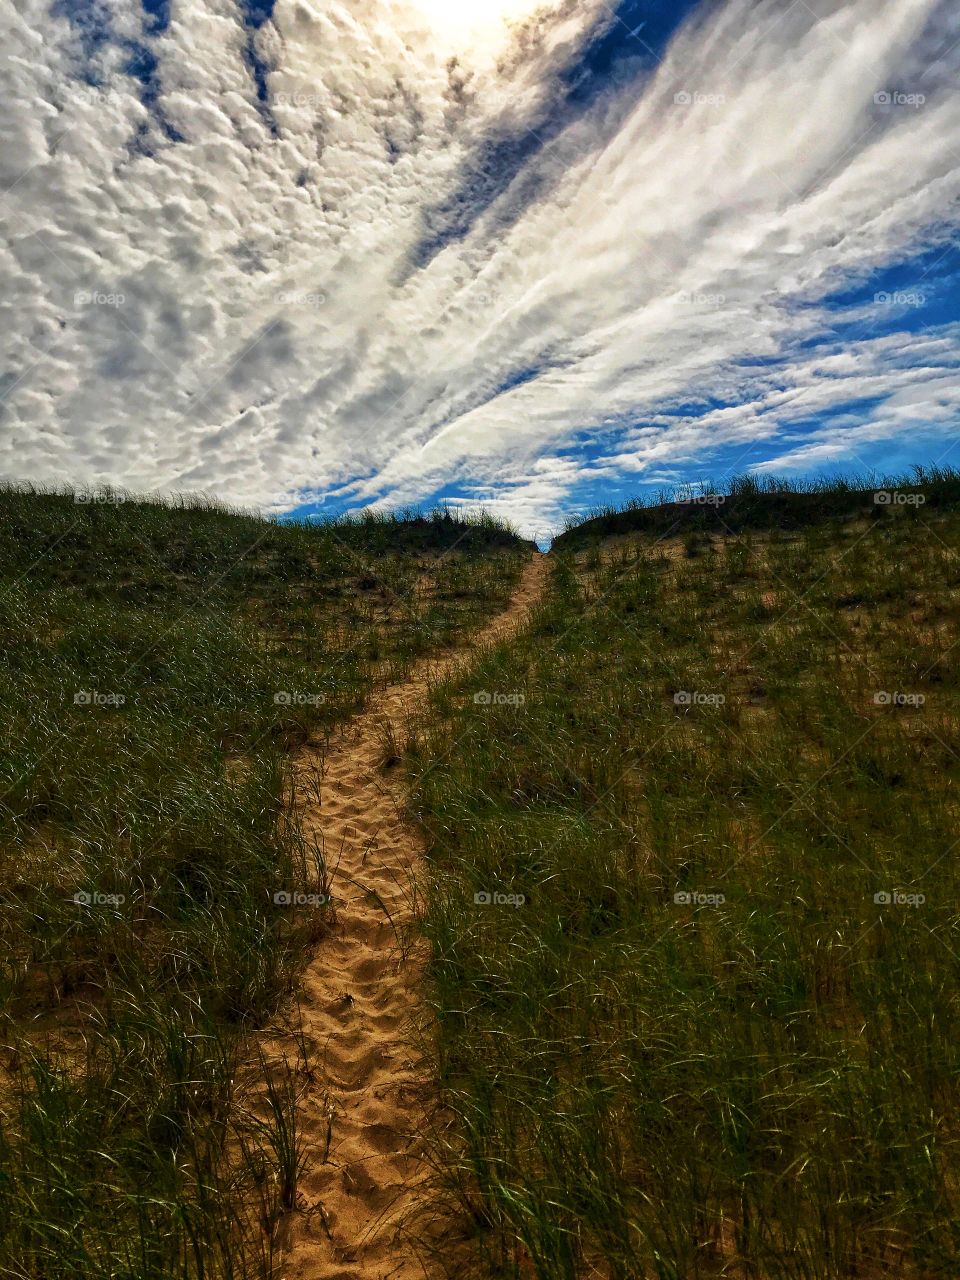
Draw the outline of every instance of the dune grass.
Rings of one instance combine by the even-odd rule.
[[[960,1275],[960,876],[956,825],[960,756],[960,513],[940,490],[940,503],[869,505],[868,514],[823,515],[795,529],[692,530],[666,541],[648,533],[558,556],[548,597],[528,632],[439,689],[410,749],[419,809],[431,848],[425,926],[433,947],[432,984],[444,1096],[459,1123],[439,1139],[448,1185],[466,1211],[489,1274],[568,1280],[584,1275],[665,1280],[725,1276],[802,1280]]]
[[[281,896],[298,891],[328,895],[323,848],[305,842],[291,798],[290,749],[353,713],[375,683],[397,676],[416,655],[441,646],[503,606],[524,558],[516,537],[488,521],[457,522],[444,517],[342,521],[332,526],[282,525],[202,502],[163,504],[107,493],[75,495],[8,489],[0,493],[0,700],[4,733],[0,767],[0,1275],[33,1280],[215,1280],[273,1274],[278,1228],[297,1197],[296,1078],[256,1059],[256,1037],[293,989],[307,948],[321,938],[336,904],[294,911]]]
[[[581,519],[571,519],[564,531],[553,540],[554,549],[569,552],[581,550],[611,536],[645,532],[663,538],[699,530],[721,534],[737,533],[749,529],[797,529],[831,520],[854,520],[875,515],[874,507],[890,504],[911,505],[919,494],[927,510],[952,509],[960,502],[960,471],[946,466],[915,466],[907,476],[886,477],[869,474],[838,478],[825,475],[803,478],[748,474],[733,478],[725,491],[708,483],[682,485],[632,500],[622,508],[600,507]]]

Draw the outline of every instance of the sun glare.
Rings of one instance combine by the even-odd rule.
[[[424,16],[438,35],[467,35],[473,32],[496,27],[509,20],[525,18],[544,5],[544,0],[411,0],[411,6]]]

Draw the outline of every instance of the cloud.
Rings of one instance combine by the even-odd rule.
[[[765,441],[786,466],[854,455],[858,432],[895,433],[923,421],[946,433],[956,422],[955,376],[960,320],[954,313],[924,331],[893,308],[843,294],[898,261],[921,262],[915,286],[935,293],[943,267],[922,255],[956,237],[960,184],[959,16],[939,0],[851,0],[847,3],[728,0],[694,15],[654,51],[615,27],[606,4],[556,2],[508,32],[492,28],[459,52],[431,32],[412,0],[277,0],[269,20],[230,0],[173,0],[162,23],[118,0],[67,7],[0,0],[7,43],[8,135],[0,152],[0,261],[4,274],[0,470],[10,477],[171,490],[202,489],[272,510],[289,509],[304,495],[335,492],[354,502],[408,502],[442,491],[490,501],[531,528],[556,522],[584,482],[684,466],[725,443]]]

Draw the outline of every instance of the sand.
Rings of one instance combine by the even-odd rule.
[[[300,996],[304,1038],[312,1060],[298,1114],[307,1165],[299,1183],[298,1211],[290,1216],[287,1251],[279,1274],[291,1280],[412,1280],[428,1273],[429,1257],[417,1244],[431,1171],[423,1149],[423,1129],[438,1105],[431,1064],[418,1060],[413,1029],[430,1026],[422,987],[425,950],[422,940],[402,947],[397,938],[408,934],[415,915],[413,887],[422,875],[423,839],[404,814],[407,791],[402,769],[384,767],[386,728],[402,743],[407,722],[422,704],[431,680],[448,674],[483,645],[499,641],[521,627],[541,593],[547,570],[547,558],[534,554],[508,607],[468,642],[447,654],[419,662],[406,682],[386,688],[332,739],[323,757],[308,749],[298,763],[305,828],[321,836],[332,875],[337,920],[332,934],[321,940],[306,970]],[[320,765],[324,773],[319,796],[305,781]]]

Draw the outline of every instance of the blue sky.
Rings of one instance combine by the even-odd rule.
[[[959,462],[960,360],[960,14],[945,0],[621,0],[350,0],[0,0],[10,37],[3,98],[11,105],[0,161],[0,252],[4,256],[0,469],[10,479],[211,493],[274,513],[327,514],[373,505],[484,503],[544,538],[574,512],[700,479],[720,484],[743,469],[789,474],[895,471],[926,461]]]

